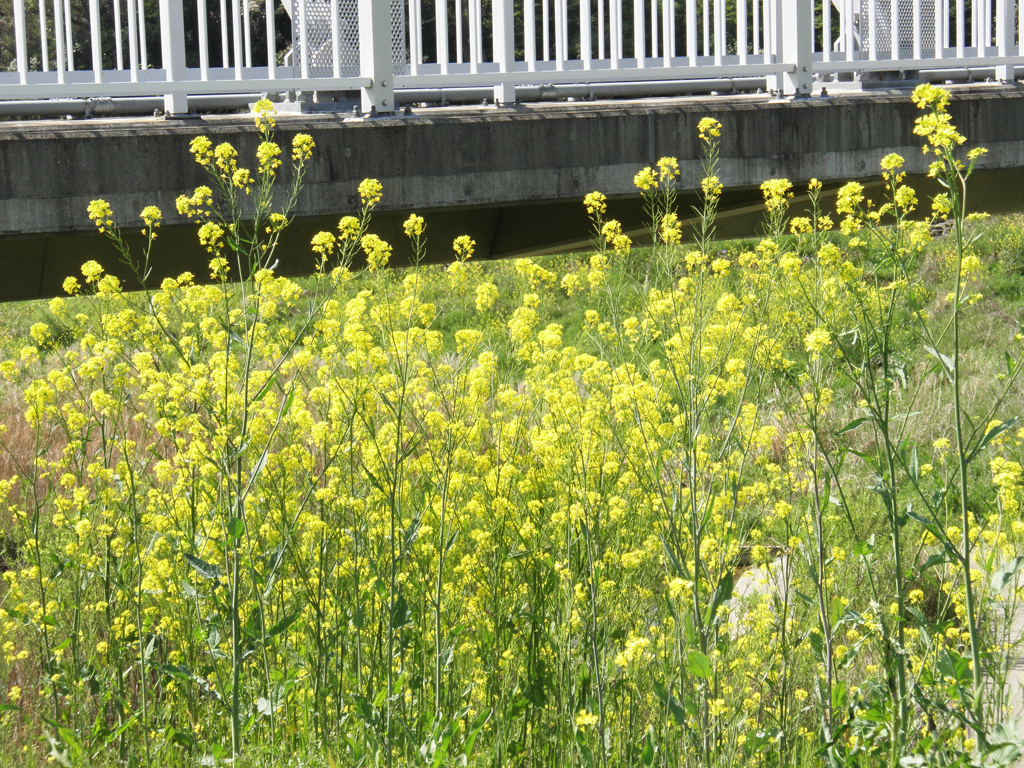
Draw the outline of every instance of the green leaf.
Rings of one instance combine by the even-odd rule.
[[[997,591],[1001,591],[1012,581],[1014,577],[1024,566],[1024,557],[1018,557],[1008,565],[1006,568],[994,574],[992,580],[992,588]]]
[[[641,754],[641,761],[643,765],[649,768],[653,764],[654,756],[654,748],[650,730],[648,731],[645,737],[645,741],[644,748]]]
[[[245,527],[243,522],[238,517],[232,517],[227,524],[227,533],[234,539],[240,539],[244,533]]]
[[[409,615],[408,605],[403,594],[400,594],[394,604],[391,616],[391,629],[399,629],[409,623]]]
[[[184,558],[200,577],[208,579],[219,579],[219,570],[216,566],[209,563],[202,559],[185,552]]]
[[[39,620],[42,623],[52,627],[56,627],[57,623],[55,619],[51,616],[47,615],[42,615]]]
[[[695,676],[706,680],[710,678],[712,674],[712,668],[708,657],[704,654],[698,651],[689,651],[687,659],[687,668],[690,673]]]
[[[925,345],[924,349],[939,362],[949,382],[953,380],[953,373],[954,367],[953,360],[946,355],[940,352],[935,348],[929,345]]]
[[[856,544],[853,551],[855,556],[865,557],[870,555],[873,553],[875,545],[875,537],[873,533],[867,540],[861,541]]]
[[[666,688],[661,682],[655,682],[653,688],[655,693],[667,708],[670,715],[677,725],[682,725],[686,723],[686,713],[684,709],[670,692]]]
[[[852,420],[834,434],[837,436],[847,433],[857,428],[870,420],[868,417],[862,417]]]
[[[267,638],[273,637],[284,632],[286,630],[300,617],[302,611],[300,611],[289,615],[272,625],[266,634]]]

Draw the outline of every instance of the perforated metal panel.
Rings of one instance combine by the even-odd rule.
[[[914,53],[914,0],[861,0],[860,31],[861,51],[870,51],[871,29],[871,4],[875,4],[875,15],[876,51],[878,59],[894,58],[893,47],[893,35],[891,15],[892,2],[897,2],[898,24],[896,39],[898,47],[898,58],[903,59],[912,58]],[[921,55],[925,58],[935,57],[935,0],[920,0],[920,25]]]
[[[302,41],[298,0],[292,0],[292,11],[295,59],[296,66],[300,65],[303,44],[308,43],[310,77],[333,77],[332,35],[331,28],[331,5],[329,0],[306,0],[306,30],[308,41]],[[345,77],[359,76],[360,49],[359,44],[358,0],[338,0],[339,22],[340,76]],[[391,0],[392,34],[392,49],[396,75],[408,73],[408,57],[406,41],[406,30],[403,0]]]

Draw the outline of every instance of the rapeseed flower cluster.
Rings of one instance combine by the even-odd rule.
[[[897,407],[911,377],[900,318],[919,318],[921,288],[902,267],[923,245],[906,216],[917,203],[893,155],[881,161],[891,197],[869,210],[860,184],[842,188],[835,212],[854,222],[865,244],[852,249],[836,237],[813,180],[808,215],[788,218],[794,191],[786,179],[764,183],[765,237],[751,250],[719,253],[707,237],[723,187],[715,164],[722,125],[708,117],[697,128],[706,154],[697,244],[685,243],[672,192],[680,167],[669,157],[636,176],[652,217],[652,252],[636,251],[604,195],[593,191],[582,201],[595,226],[595,252],[555,262],[519,259],[507,267],[511,287],[470,260],[477,243],[460,235],[449,267],[390,268],[393,247],[370,230],[384,188],[371,178],[359,185],[360,211],[311,239],[313,278],[304,286],[274,273],[274,247],[291,214],[273,209],[270,182],[281,164],[270,103],[257,104],[257,171],[238,186],[238,152],[196,138],[190,148],[211,182],[178,200],[178,211],[196,220],[213,285],[184,272],[144,295],[128,293],[94,260],[64,287],[81,298],[54,300],[51,315],[78,335],[71,346],[56,344],[56,323],[32,326],[33,345],[0,366],[7,385],[17,386],[34,445],[15,478],[0,480],[0,499],[17,524],[19,558],[5,565],[0,613],[0,722],[27,742],[39,715],[59,725],[55,751],[124,749],[142,763],[173,764],[184,749],[212,755],[309,750],[312,742],[331,744],[339,764],[581,765],[888,764],[906,755],[960,755],[987,748],[966,733],[993,732],[976,714],[972,646],[1001,659],[1012,649],[993,621],[1023,597],[1017,560],[1023,553],[1021,438],[1014,423],[987,417],[971,448],[987,468],[990,494],[972,485],[967,517],[947,512],[960,479],[961,433],[911,445],[914,413]],[[109,205],[94,200],[87,213],[119,250],[122,245]],[[956,379],[946,337],[929,339],[938,376]],[[402,225],[420,262],[428,223],[414,213]],[[248,186],[255,221],[221,216]],[[649,278],[627,301],[616,290],[639,263]],[[578,330],[550,308],[563,292],[581,313]],[[297,178],[316,149],[311,138],[292,145]],[[961,254],[954,275],[975,275],[981,264]],[[91,301],[99,321],[71,313]],[[160,223],[159,210],[141,213],[150,231]]]

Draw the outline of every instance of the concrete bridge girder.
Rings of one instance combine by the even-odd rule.
[[[372,228],[396,246],[396,261],[407,255],[400,224],[411,210],[427,217],[431,259],[448,260],[451,240],[460,233],[475,237],[480,258],[580,249],[588,243],[589,225],[581,200],[588,191],[601,190],[611,198],[610,213],[635,234],[643,233],[642,206],[632,182],[635,171],[667,154],[680,159],[680,216],[688,215],[700,177],[700,150],[695,124],[706,115],[724,123],[719,177],[726,186],[718,234],[745,237],[759,233],[761,180],[786,176],[799,188],[814,176],[833,188],[848,179],[876,179],[879,158],[892,151],[904,154],[910,173],[923,174],[928,162],[912,129],[918,113],[905,91],[785,101],[756,96],[538,105],[510,108],[433,108],[402,117],[353,121],[337,115],[279,116],[277,134],[283,145],[297,132],[311,133],[318,146],[290,226],[279,250],[282,274],[306,274],[314,267],[308,241],[317,230],[334,228],[339,217],[358,208],[356,186],[366,176],[380,179],[385,193]],[[186,150],[192,137],[202,134],[237,145],[243,165],[254,155],[258,137],[248,117],[219,116],[193,120],[102,120],[0,124],[0,267],[7,278],[0,286],[0,301],[57,294],[64,278],[90,257],[117,272],[116,253],[85,216],[89,200],[106,198],[127,233],[137,232],[142,207],[160,205],[166,218],[153,252],[154,280],[188,269],[203,276],[208,255],[197,244],[194,225],[180,220],[173,199],[207,180]],[[1024,209],[1020,169],[1024,168],[1024,90],[1016,86],[953,87],[952,116],[972,146],[988,147],[971,196],[981,208],[996,212]]]

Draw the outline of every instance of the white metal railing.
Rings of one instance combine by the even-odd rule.
[[[485,6],[482,0],[286,0],[291,20],[291,46],[283,52],[276,47],[275,0],[159,0],[159,50],[152,50],[156,30],[146,28],[145,0],[87,0],[88,41],[74,38],[71,0],[14,0],[15,71],[0,73],[0,100],[89,97],[163,96],[169,113],[187,112],[189,96],[212,94],[361,91],[364,111],[393,112],[396,89],[491,87],[499,103],[516,99],[516,86],[760,77],[786,94],[809,93],[815,79],[870,76],[871,72],[992,68],[997,79],[1013,80],[1015,65],[1024,65],[1019,46],[1024,0],[492,0]],[[254,50],[255,25],[250,2],[264,5],[266,51]],[[195,20],[192,48],[186,49],[186,12]],[[113,49],[101,27],[113,20]]]

